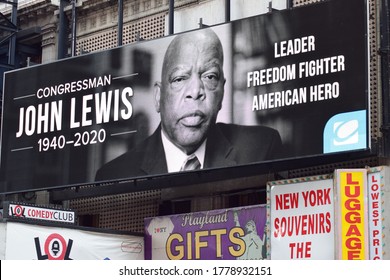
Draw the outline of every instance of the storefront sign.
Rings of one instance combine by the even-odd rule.
[[[6,222],[6,251],[5,258],[8,260],[104,260],[140,260],[144,259],[143,243],[143,237],[87,231],[86,230],[55,227],[40,226],[13,222]]]
[[[266,259],[266,239],[265,235],[266,213],[265,205],[248,207],[208,211],[161,217],[151,218],[145,220],[145,259],[193,260],[200,259],[216,260],[220,259],[229,260],[235,259],[254,260]]]
[[[294,259],[334,259],[334,212],[333,189],[333,182],[331,178],[323,179],[312,177],[299,180],[299,179],[287,181],[271,182],[268,186],[268,193],[270,205],[270,229],[271,251],[270,255],[272,260],[277,259],[281,260]]]
[[[368,238],[367,197],[367,171],[364,169],[349,169],[344,170],[337,170],[336,173],[337,191],[338,195],[337,212],[339,216],[339,233],[338,237],[339,245],[339,258],[346,260],[363,260],[368,259]]]
[[[74,211],[70,211],[59,209],[49,208],[23,204],[18,203],[6,202],[5,204],[7,207],[7,212],[5,218],[34,220],[56,222],[75,224],[76,220],[76,216]]]
[[[384,181],[383,179],[384,175],[382,170],[377,170],[368,173],[368,208],[369,230],[370,257],[369,259],[378,260],[383,258],[383,237],[382,239],[383,231],[382,225],[383,211],[382,207],[383,201],[383,191]]]

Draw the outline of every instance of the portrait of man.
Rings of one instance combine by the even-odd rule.
[[[222,103],[224,96],[224,86],[226,81],[223,68],[224,56],[222,44],[216,33],[208,28],[177,35],[168,46],[164,57],[161,75],[161,81],[155,83],[154,90],[154,105],[161,118],[160,124],[153,134],[129,151],[107,163],[97,171],[96,181],[162,174],[191,170],[235,166],[280,158],[279,154],[282,149],[281,139],[278,131],[269,127],[261,126],[247,126],[223,123],[217,123],[217,116],[222,107]]]

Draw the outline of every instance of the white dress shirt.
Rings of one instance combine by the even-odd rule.
[[[165,153],[166,160],[167,162],[168,172],[179,172],[183,164],[187,159],[190,155],[188,155],[182,151],[176,146],[167,138],[162,130],[161,129],[161,133],[162,141]],[[197,157],[201,165],[201,168],[203,168],[205,153],[206,143],[206,139],[201,145],[194,153]]]

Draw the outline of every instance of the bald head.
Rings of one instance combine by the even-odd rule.
[[[221,44],[220,40],[214,31],[208,28],[181,34],[176,36],[173,41],[169,45],[164,57],[162,73],[162,80],[164,80],[164,76],[167,72],[165,71],[173,66],[171,65],[177,62],[175,58],[181,55],[181,54],[185,55],[186,48],[192,47],[202,52],[212,53],[215,57],[217,59],[220,61],[221,67],[223,67],[223,60],[224,60],[222,44]]]
[[[156,110],[161,114],[161,124],[163,132],[170,141],[185,153],[189,154],[195,151],[204,141],[207,137],[210,128],[215,124],[218,113],[221,108],[224,91],[224,87],[225,81],[223,69],[223,52],[221,42],[215,33],[210,29],[203,29],[192,32],[177,35],[170,44],[166,52],[164,59],[161,79],[161,83],[156,84],[155,98],[156,102]]]

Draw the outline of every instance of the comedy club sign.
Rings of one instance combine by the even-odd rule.
[[[368,242],[367,191],[367,169],[351,169],[349,170],[337,170],[336,175],[337,197],[336,210],[339,216],[338,232],[337,237],[339,259],[350,260],[364,260],[369,258]]]
[[[201,259],[216,260],[220,259],[229,260],[255,260],[266,259],[266,206],[252,206],[247,207],[217,210],[151,218],[145,220],[145,259],[164,260],[168,259],[175,260],[192,260]]]
[[[1,146],[0,193],[11,193],[42,189],[48,189],[166,175],[171,172],[179,172],[182,161],[167,158],[169,148],[186,144],[168,143],[192,137],[191,141],[202,141],[207,137],[202,169],[212,169],[251,164],[261,165],[266,172],[272,171],[269,162],[321,156],[336,153],[365,151],[369,149],[368,111],[367,20],[365,0],[333,0],[297,8],[256,16],[208,28],[127,45],[117,48],[8,72],[4,75],[3,114]],[[175,40],[178,36],[189,35],[194,38],[211,28],[222,45],[223,63],[219,64],[200,76],[196,83],[187,83],[187,73],[173,77],[173,73],[166,77],[167,71],[162,71],[188,56],[168,55],[164,63],[165,53],[173,40],[185,44],[189,40]],[[200,98],[204,102],[216,101],[198,108],[184,105],[175,107],[179,101],[173,99],[185,94],[172,94],[172,91],[199,84],[213,98]],[[173,131],[192,131],[186,136],[165,134],[169,139],[161,139],[161,128]],[[178,129],[172,120],[178,111],[183,111],[178,118],[183,126]],[[208,121],[215,120],[226,125],[208,126]],[[192,146],[200,146],[201,143],[191,143]],[[215,65],[202,61],[205,66]],[[189,49],[183,44],[183,52]]]
[[[75,224],[76,220],[76,216],[74,211],[42,207],[37,207],[37,206],[21,204],[19,203],[6,202],[4,203],[6,211],[4,215],[5,218],[9,218],[17,220],[30,220],[50,222],[58,222],[62,223]]]

